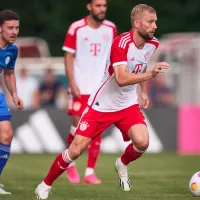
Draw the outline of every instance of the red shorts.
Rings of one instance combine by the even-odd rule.
[[[87,106],[87,103],[90,95],[81,95],[80,98],[77,98],[75,97],[71,94],[69,94],[68,110],[68,114],[70,115],[74,115],[81,116],[83,112]]]
[[[76,134],[84,136],[90,138],[95,138],[110,126],[113,124],[121,131],[124,141],[129,141],[130,139],[127,134],[131,126],[138,124],[142,124],[146,125],[144,116],[140,110],[138,103],[137,105],[134,105],[122,110],[114,112],[100,112],[95,110],[90,107],[87,107],[83,113],[83,114],[80,121],[79,122],[76,132]]]

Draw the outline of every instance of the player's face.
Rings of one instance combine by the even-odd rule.
[[[11,42],[11,44],[15,42],[18,34],[19,32],[19,21],[17,20],[8,20],[10,21],[5,21],[1,27],[0,25],[0,35],[2,39],[5,43],[10,44]]]
[[[154,34],[157,28],[156,21],[157,21],[157,17],[155,13],[153,13],[146,11],[141,18],[141,20],[139,20],[138,32],[142,38],[143,37],[145,40],[149,40],[153,39]]]
[[[99,22],[101,22],[105,19],[106,15],[107,7],[107,0],[93,0],[92,3],[87,5],[87,7],[90,12],[90,14],[93,18],[95,20]]]

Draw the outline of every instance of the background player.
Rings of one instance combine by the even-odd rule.
[[[145,81],[153,78],[159,74],[164,69],[166,69],[170,66],[165,62],[157,63],[151,72],[146,72],[147,64],[151,56],[158,46],[158,40],[152,36],[157,28],[156,22],[157,20],[156,12],[151,6],[140,4],[133,8],[131,14],[132,30],[117,37],[114,41],[111,48],[108,72],[104,82],[101,85],[89,98],[88,106],[83,113],[76,132],[75,139],[67,150],[59,154],[51,167],[49,172],[42,183],[36,188],[36,193],[40,199],[44,199],[48,198],[48,194],[54,181],[59,175],[63,173],[65,168],[85,150],[89,144],[91,140],[111,125],[114,124],[119,128],[125,141],[131,140],[133,142],[128,145],[123,155],[117,159],[115,164],[120,180],[120,187],[125,191],[129,191],[131,187],[126,165],[140,157],[148,147],[149,141],[148,133],[144,117],[140,110],[137,100],[136,88],[138,83],[140,84],[142,93],[141,97],[143,101],[142,107],[146,108],[148,105],[148,97],[146,92]]]
[[[13,44],[16,40],[17,36],[19,32],[19,18],[18,14],[10,10],[4,10],[0,12],[0,74],[3,75],[5,84],[12,97],[13,101],[15,105],[18,110],[23,110],[23,102],[18,96],[16,88],[16,81],[14,71],[16,58],[17,58],[18,51],[17,47]],[[11,114],[7,104],[2,93],[0,93],[0,108],[1,106],[0,113],[0,174],[2,174],[3,169],[8,161],[10,154],[10,149],[13,136],[13,132],[10,120],[11,118]],[[3,189],[1,184],[0,190],[0,194],[11,194]]]
[[[70,89],[68,114],[71,114],[72,124],[68,137],[67,144],[68,148],[74,138],[74,135],[79,121],[83,111],[86,108],[88,99],[93,90],[95,85],[99,85],[103,77],[110,47],[112,43],[113,39],[116,35],[116,27],[112,22],[105,20],[105,16],[107,8],[107,0],[89,0],[87,6],[90,13],[87,17],[75,22],[70,26],[65,39],[63,50],[66,51],[65,56],[65,63],[66,73],[69,81]],[[101,183],[94,173],[94,168],[100,151],[101,135],[100,135],[91,142],[88,149],[88,158],[84,181],[86,183],[97,184]],[[75,183],[80,182],[80,178],[73,161],[66,171],[67,176],[70,182]]]

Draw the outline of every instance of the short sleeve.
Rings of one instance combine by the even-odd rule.
[[[13,70],[15,67],[16,60],[18,55],[18,50],[16,47],[16,49],[12,54],[12,58],[11,56],[10,61],[7,66],[8,69]]]
[[[76,31],[73,27],[72,24],[69,28],[69,29],[66,34],[63,46],[62,50],[63,48],[63,50],[71,53],[75,53],[76,49]]]
[[[116,38],[113,42],[111,49],[110,56],[111,64],[113,67],[123,64],[127,65],[127,52],[126,48],[123,48],[119,47],[119,42],[120,42],[119,38]]]

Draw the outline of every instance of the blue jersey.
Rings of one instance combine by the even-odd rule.
[[[9,44],[5,49],[0,48],[0,69],[1,73],[5,68],[12,69],[14,69],[15,65],[15,63],[17,56],[18,52],[18,48],[14,45],[13,44]]]
[[[15,64],[18,53],[18,49],[14,44],[10,44],[4,49],[3,50],[0,46],[0,76],[5,68],[6,70],[6,68],[11,70],[15,68]],[[11,115],[7,104],[2,93],[0,93],[0,121],[10,120]]]

